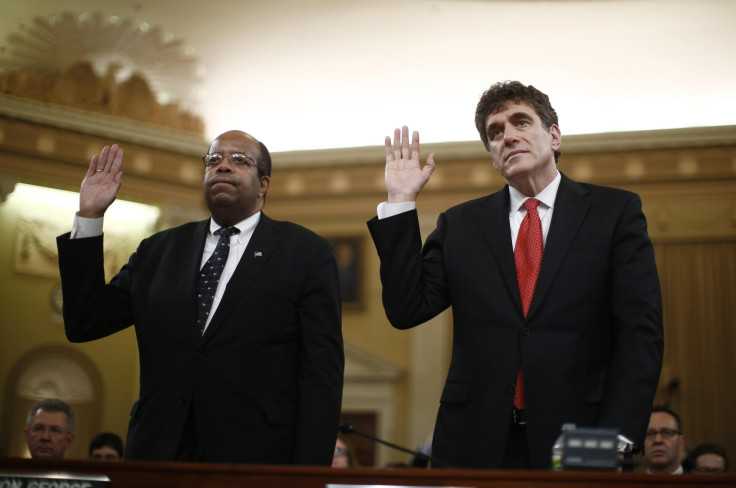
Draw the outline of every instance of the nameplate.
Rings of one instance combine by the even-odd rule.
[[[0,488],[105,488],[110,486],[110,479],[104,475],[82,475],[66,473],[31,474],[9,473],[0,472]]]

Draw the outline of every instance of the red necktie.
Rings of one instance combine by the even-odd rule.
[[[521,224],[517,238],[514,254],[517,275],[524,317],[526,317],[534,294],[535,289],[543,254],[543,237],[541,223],[537,210],[538,200],[529,198],[524,203],[527,213]],[[524,387],[521,366],[518,373],[514,399],[514,407],[518,409],[524,408]]]

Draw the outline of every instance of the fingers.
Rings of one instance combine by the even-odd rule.
[[[419,135],[418,131],[414,131],[412,134],[412,142],[411,159],[414,159],[418,161],[420,157],[419,148]],[[407,140],[408,138],[408,133],[407,134]],[[407,131],[408,132],[408,128]]]
[[[417,130],[412,133],[411,144],[410,150],[409,128],[403,125],[401,129],[394,129],[393,142],[390,136],[386,136],[384,141],[385,151],[385,155],[388,162],[395,160],[419,160],[420,155],[419,146],[419,134]]]
[[[86,176],[86,178],[91,176],[95,174],[99,159],[99,155],[95,154],[92,158]]]
[[[394,134],[393,155],[395,160],[401,159],[401,132],[398,128],[394,130]]]
[[[408,127],[403,125],[401,132],[401,151],[402,159],[409,159],[410,155],[409,150],[409,140]]]
[[[123,158],[123,149],[116,144],[111,145],[113,146],[104,146],[99,155],[95,154],[92,158],[87,174],[87,177],[97,175],[102,176],[111,175],[115,178],[120,170]]]

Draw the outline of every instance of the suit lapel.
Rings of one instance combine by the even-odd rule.
[[[521,313],[521,304],[516,275],[513,252],[511,245],[511,239],[509,219],[509,191],[507,185],[504,189],[491,195],[483,201],[476,215],[478,224],[489,246],[491,256],[495,260],[500,271],[510,296],[514,299],[517,308]]]
[[[245,295],[264,266],[274,255],[279,243],[279,227],[277,223],[262,213],[260,219],[231,279],[229,280],[221,301],[202,339],[204,343],[220,329],[236,305],[242,301]]]
[[[555,206],[552,220],[546,242],[540,272],[527,319],[533,316],[548,291],[563,260],[591,203],[586,197],[589,192],[582,186],[561,174],[562,178],[555,201]]]
[[[195,224],[191,231],[191,235],[187,236],[179,242],[179,264],[182,271],[179,283],[181,297],[187,297],[186,303],[182,303],[182,309],[188,312],[182,315],[189,318],[186,328],[188,337],[193,344],[197,343],[201,338],[197,330],[196,321],[198,313],[196,291],[201,261],[208,232],[210,220],[208,219]]]

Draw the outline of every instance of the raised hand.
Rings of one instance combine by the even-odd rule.
[[[388,203],[415,202],[419,193],[430,177],[435,168],[434,154],[429,155],[423,168],[420,163],[419,136],[417,130],[412,133],[411,152],[409,148],[409,141],[408,126],[403,126],[401,130],[395,128],[393,144],[389,135],[385,139],[385,152],[386,158],[385,181],[388,194]]]
[[[122,174],[121,167],[123,156],[123,149],[116,144],[105,146],[99,155],[94,155],[80,189],[80,203],[79,216],[89,218],[101,218],[115,199],[121,184]]]

